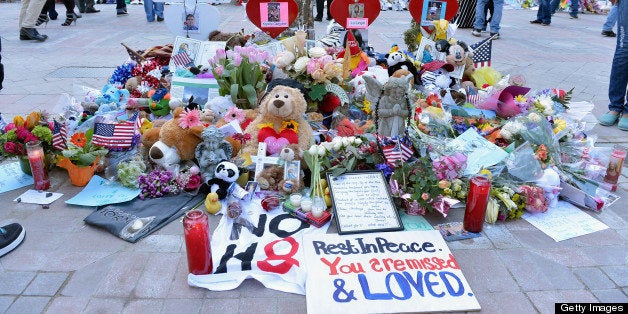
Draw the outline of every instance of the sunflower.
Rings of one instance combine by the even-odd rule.
[[[87,141],[86,137],[84,133],[76,133],[72,135],[71,139],[71,143],[79,147],[84,147]]]

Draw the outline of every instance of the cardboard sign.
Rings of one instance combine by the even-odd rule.
[[[382,172],[376,171],[363,171],[359,172],[351,172],[335,177],[329,172],[327,177],[338,233],[343,234],[382,231],[394,231],[403,230],[403,226],[393,202],[385,179]]]
[[[378,1],[354,0],[334,0],[331,4],[330,11],[335,21],[346,29],[363,29],[375,21],[379,14],[381,9],[380,2]]]
[[[410,231],[348,236],[329,234],[322,236],[304,236],[305,259],[308,270],[306,286],[307,313],[379,313],[402,312],[432,312],[480,310],[480,306],[459,265],[438,231]]]
[[[107,180],[95,174],[84,189],[73,197],[64,202],[68,204],[84,206],[101,206],[111,204],[121,203],[129,201],[137,197],[141,191],[140,189],[133,189],[122,186],[119,182]]]
[[[240,228],[239,239],[230,240],[234,226],[234,219],[223,216],[211,239],[211,248],[213,264],[213,273],[208,275],[188,275],[188,283],[192,286],[202,287],[211,290],[225,290],[236,289],[246,278],[253,278],[259,281],[268,288],[291,293],[304,294],[306,273],[303,254],[302,235],[311,235],[315,238],[319,238],[327,232],[328,224],[320,228],[314,227],[277,208],[267,213],[262,209],[260,199],[255,199],[243,207],[244,212],[241,217],[247,217],[252,226]]]
[[[296,18],[298,14],[298,4],[293,0],[282,0],[278,1],[272,0],[248,0],[246,7],[246,12],[250,21],[271,37],[275,38],[290,26]]]

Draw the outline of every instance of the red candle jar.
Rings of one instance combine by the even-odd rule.
[[[34,179],[35,190],[46,190],[50,188],[50,182],[48,178],[48,173],[46,168],[44,159],[45,155],[40,141],[31,141],[26,143],[26,147],[32,175]]]
[[[212,270],[212,261],[210,245],[209,228],[208,216],[201,210],[195,209],[186,213],[183,219],[184,232],[186,247],[189,270],[190,273],[197,275],[211,274]]]
[[[463,225],[464,229],[470,232],[480,232],[482,229],[487,205],[491,186],[491,182],[486,176],[477,175],[470,179],[470,185],[467,199]]]

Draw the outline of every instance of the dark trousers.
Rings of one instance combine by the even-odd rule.
[[[126,5],[125,0],[116,0],[116,6],[117,12],[121,12],[126,11]]]
[[[54,10],[55,2],[55,0],[47,0],[44,5],[42,9],[41,14],[46,14],[46,13]],[[73,13],[73,12],[75,5],[75,1],[73,0],[63,0],[63,3],[66,9],[66,14]]]
[[[316,18],[318,19],[322,19],[323,15],[323,11],[324,5],[325,0],[316,0],[316,13],[317,11]],[[326,15],[328,19],[331,17],[330,12],[330,7],[332,0],[326,0],[327,6]]]

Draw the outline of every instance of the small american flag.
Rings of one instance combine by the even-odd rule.
[[[481,96],[472,88],[469,88],[467,91],[467,101],[473,105],[475,106],[483,100]]]
[[[133,137],[140,131],[137,127],[139,118],[137,112],[127,121],[113,124],[107,123],[94,123],[94,133],[92,139],[92,143],[95,145],[110,148],[130,148],[133,144]]]
[[[185,51],[184,51],[170,57],[176,66],[186,66],[191,63],[193,62],[193,61]]]
[[[486,39],[472,45],[470,47],[474,51],[473,57],[473,61],[476,68],[491,66],[492,39],[491,37]]]
[[[54,121],[53,131],[52,144],[53,148],[57,150],[61,150],[67,148],[66,142],[67,136],[67,131],[65,122],[63,123],[59,123],[61,122]]]
[[[413,154],[412,148],[408,145],[401,142],[397,142],[397,143],[385,146],[382,149],[387,162],[391,165],[395,165],[396,161],[405,161],[409,159]]]

